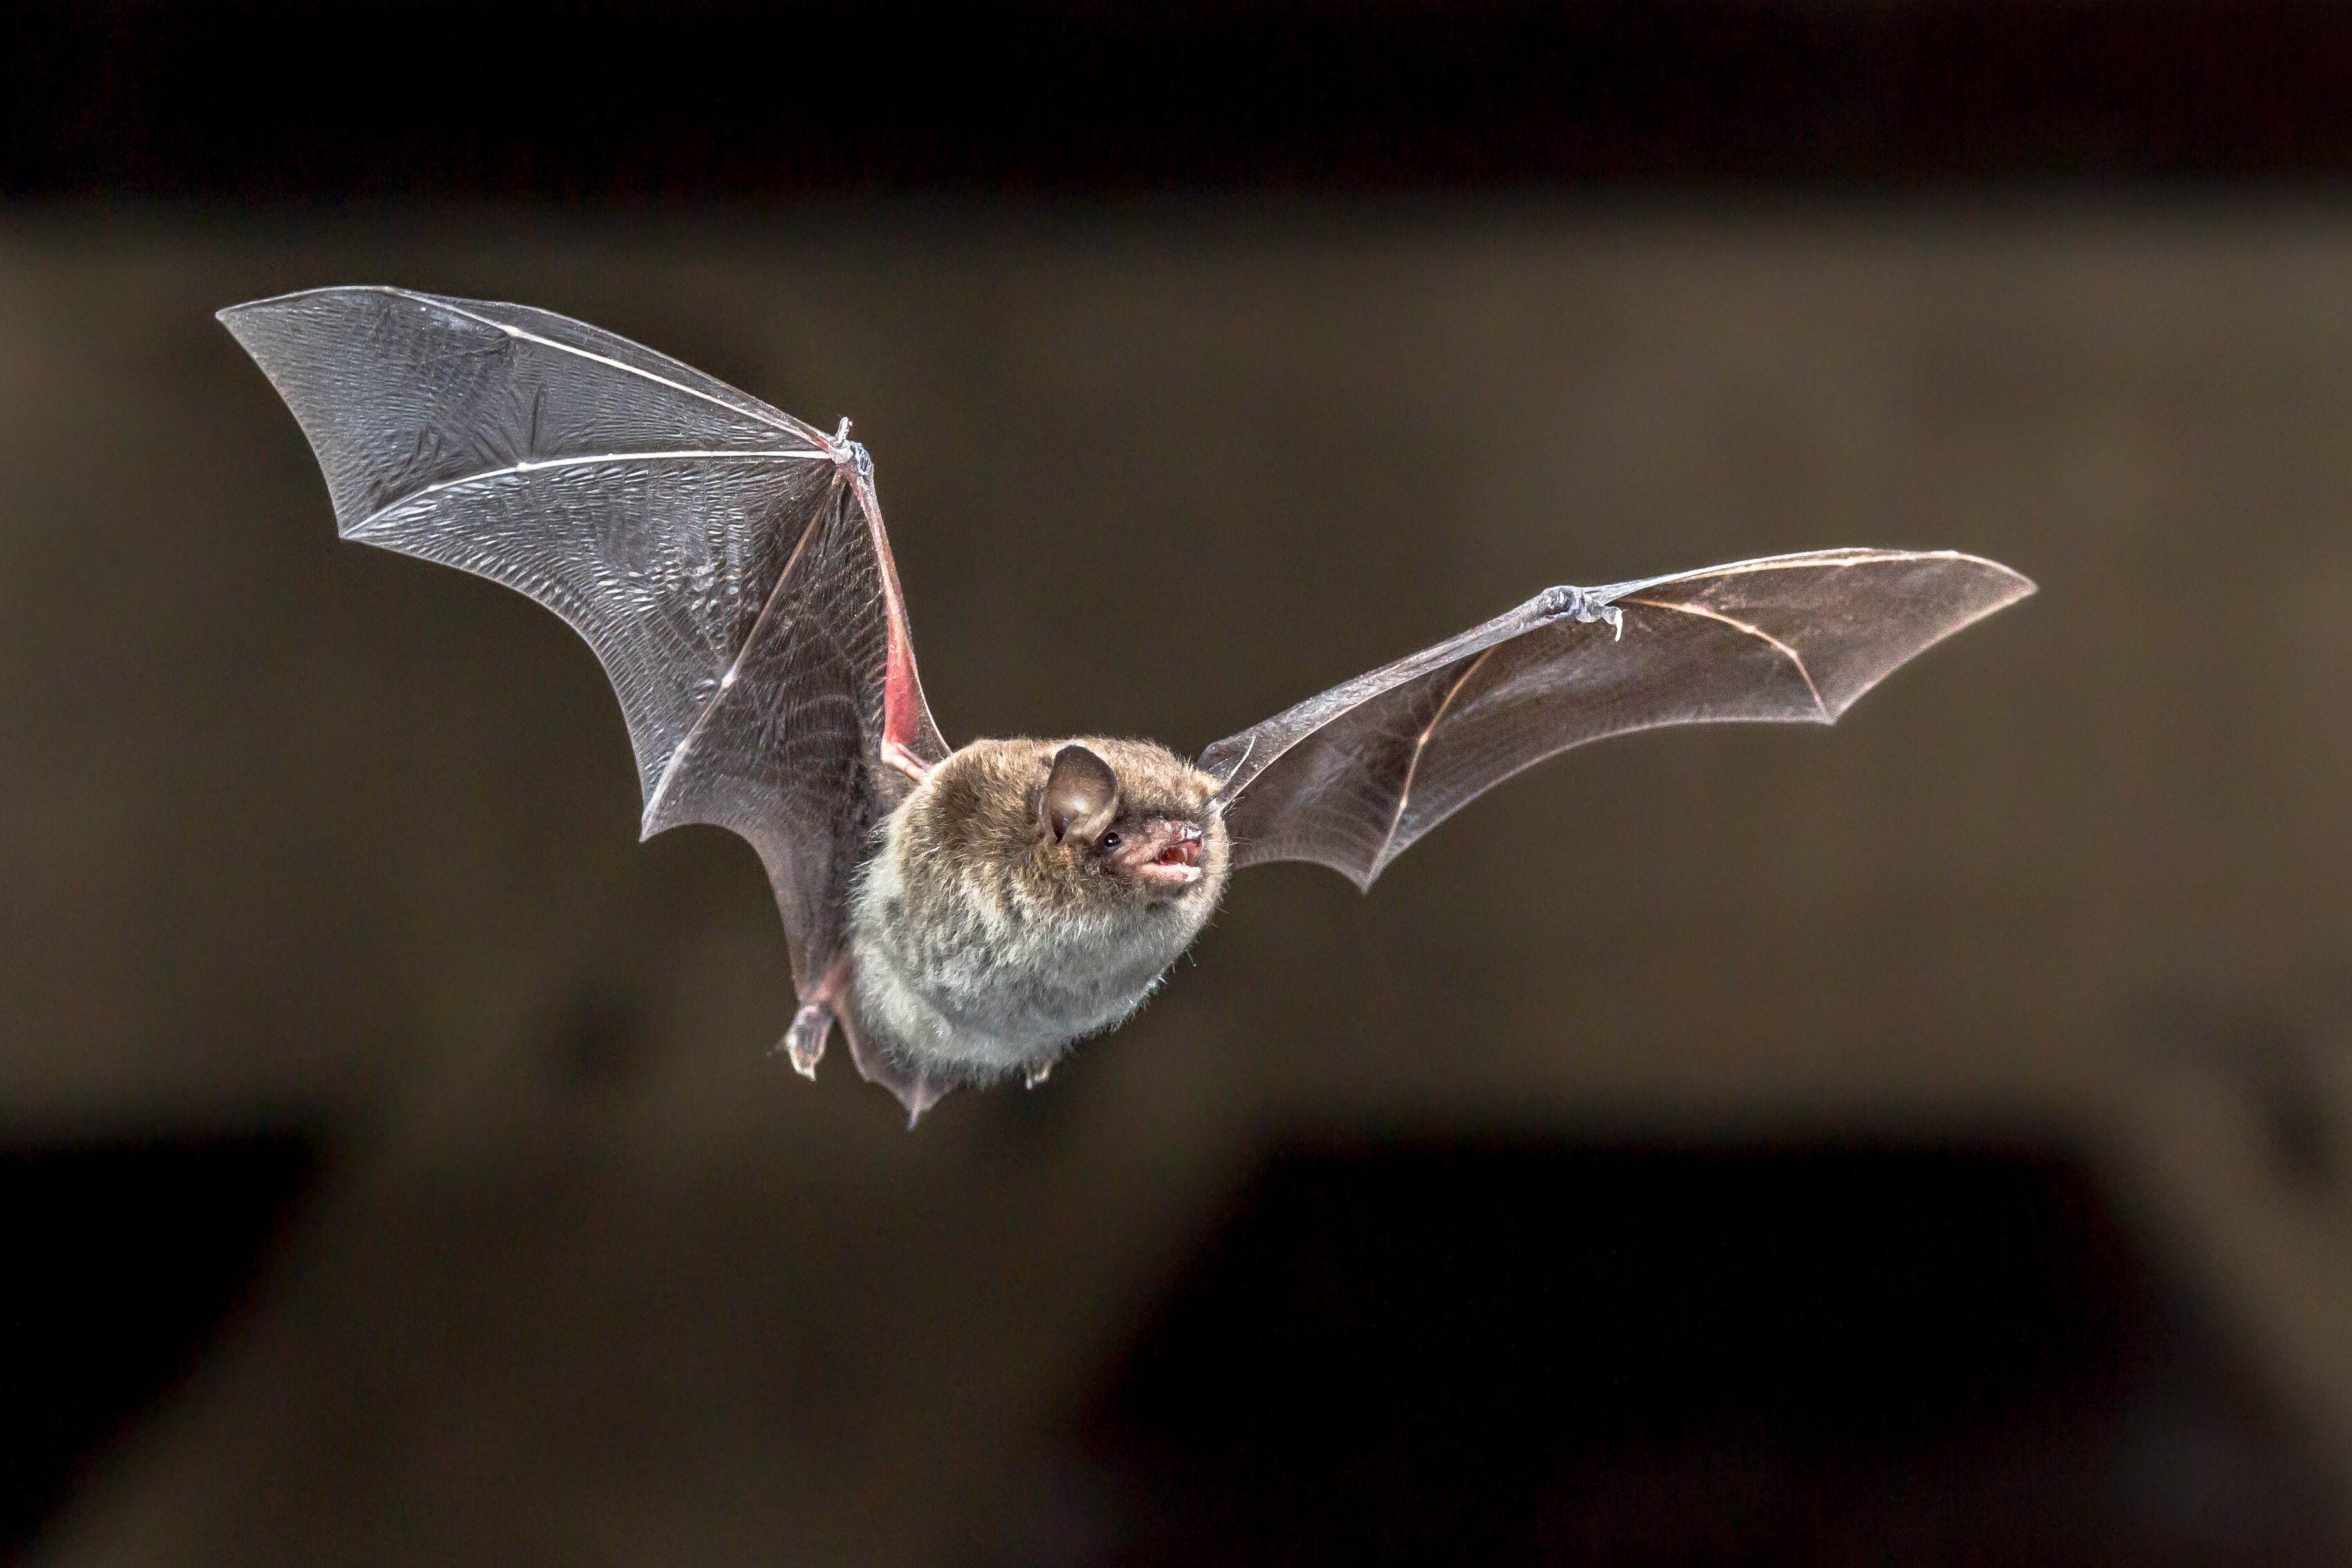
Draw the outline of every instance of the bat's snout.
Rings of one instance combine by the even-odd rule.
[[[1200,828],[1188,826],[1180,830],[1177,836],[1160,850],[1152,864],[1162,867],[1198,868],[1202,854],[1203,834]]]
[[[1170,889],[1189,887],[1202,876],[1202,862],[1205,843],[1203,827],[1192,822],[1158,819],[1138,831],[1129,841],[1133,848],[1119,857],[1126,873],[1139,881]]]

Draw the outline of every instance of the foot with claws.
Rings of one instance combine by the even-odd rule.
[[[779,1047],[800,1075],[813,1080],[836,1018],[835,1002],[845,994],[851,971],[847,959],[836,961],[818,986],[797,1010]]]
[[[811,1002],[798,1009],[782,1042],[782,1047],[796,1071],[803,1077],[814,1080],[835,1017],[833,1008],[825,1003]]]

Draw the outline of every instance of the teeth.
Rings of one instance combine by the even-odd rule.
[[[1162,846],[1148,858],[1129,861],[1135,874],[1168,886],[1188,886],[1203,876],[1201,864],[1204,849],[1204,830],[1195,826],[1161,819],[1151,824],[1152,836]]]

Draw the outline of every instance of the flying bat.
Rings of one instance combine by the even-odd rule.
[[[950,1089],[1021,1075],[1034,1087],[1076,1041],[1116,1026],[1140,1007],[1218,906],[1233,869],[1275,859],[1320,862],[1367,889],[1394,858],[1489,787],[1567,747],[1640,729],[1717,720],[1832,722],[1864,692],[1931,644],[2034,591],[2029,580],[1995,562],[1949,551],[1838,549],[1773,556],[1591,588],[1559,586],[1451,639],[1359,677],[1209,747],[1194,763],[1151,742],[1103,738],[945,741],[926,702],[868,454],[843,422],[830,436],[674,359],[551,311],[373,286],[297,292],[219,312],[294,412],[324,471],[341,535],[483,574],[539,600],[589,642],[619,696],[641,777],[645,837],[684,823],[718,824],[749,839],[766,866],[787,937],[799,1005],[780,1048],[812,1078],[837,1021],[861,1076],[891,1090],[914,1121]]]

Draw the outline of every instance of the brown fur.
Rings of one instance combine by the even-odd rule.
[[[1121,795],[1110,831],[1148,831],[1156,818],[1199,826],[1202,836],[1200,878],[1180,889],[1119,875],[1097,846],[1054,838],[1039,823],[1038,804],[1061,741],[978,741],[950,756],[894,813],[852,899],[858,1020],[887,1054],[915,1070],[955,1081],[983,1080],[1017,1069],[1038,1073],[1078,1037],[1112,1026],[1138,1007],[1212,913],[1223,888],[1229,858],[1213,778],[1150,742],[1092,738],[1078,741],[1111,766]]]

